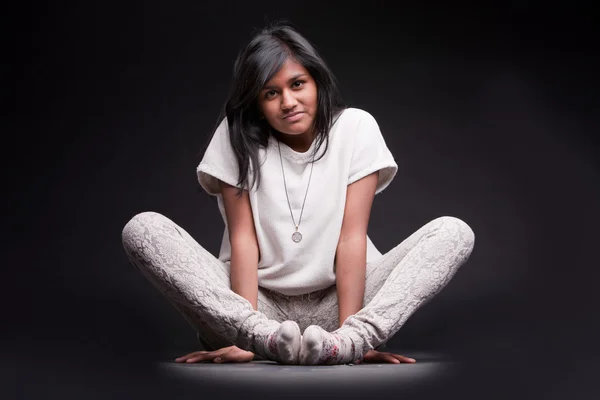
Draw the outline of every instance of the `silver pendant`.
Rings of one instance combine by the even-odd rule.
[[[296,231],[297,232],[294,232],[292,236],[292,240],[296,243],[300,242],[302,240],[302,236],[300,232]]]

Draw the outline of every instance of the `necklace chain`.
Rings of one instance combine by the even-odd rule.
[[[303,211],[309,188],[313,171],[315,154],[313,152],[313,159],[311,165],[311,170],[309,176],[309,180],[301,210],[301,212],[298,224],[296,224],[293,214],[288,194],[286,181],[281,154],[281,151],[279,141],[277,141],[280,158],[281,165],[284,182],[284,186],[289,209],[295,227],[297,232],[302,219]]]

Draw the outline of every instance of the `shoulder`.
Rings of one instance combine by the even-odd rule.
[[[375,134],[379,134],[379,125],[372,114],[365,110],[357,108],[345,108],[339,116],[339,120],[335,123],[339,126],[339,129],[343,131],[345,135],[356,136],[365,136],[369,137]]]
[[[228,136],[229,132],[229,128],[227,120],[227,118],[225,117],[221,119],[221,120],[213,131],[213,137],[217,137]]]
[[[344,132],[344,136],[347,138],[353,137],[352,143],[357,140],[367,141],[372,139],[381,135],[379,124],[371,113],[362,109],[356,108],[348,108],[343,111],[339,117],[338,124],[340,130]]]
[[[216,127],[213,131],[212,136],[210,140],[209,148],[220,150],[226,150],[231,146],[229,132],[229,128],[227,118],[223,118]]]
[[[371,114],[365,110],[358,108],[351,107],[344,109],[341,113],[339,117],[339,122],[345,124],[359,124],[364,121],[371,122],[375,122],[375,118]]]

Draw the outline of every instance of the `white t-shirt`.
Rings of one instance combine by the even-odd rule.
[[[292,235],[295,231],[286,196],[277,139],[270,137],[268,147],[260,149],[261,179],[259,188],[253,187],[249,194],[259,248],[258,278],[259,286],[288,295],[300,295],[329,287],[335,283],[334,259],[341,229],[348,185],[378,170],[379,176],[376,195],[385,189],[395,176],[398,167],[386,144],[375,119],[366,111],[355,108],[346,108],[329,131],[329,147],[324,157],[315,162],[299,229],[303,239],[298,243],[293,242]],[[237,162],[231,148],[226,118],[217,129],[197,169],[197,176],[200,184],[206,192],[217,197],[219,209],[225,224],[219,259],[229,265],[231,254],[226,217],[218,180],[237,187],[238,177]],[[295,220],[298,222],[308,183],[311,167],[312,153],[316,144],[316,139],[306,153],[298,153],[280,141],[281,154],[289,199]],[[382,255],[367,236],[367,262]],[[324,142],[316,158],[326,150]]]

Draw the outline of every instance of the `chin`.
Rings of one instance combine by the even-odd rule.
[[[289,135],[298,135],[302,133],[304,132],[296,129],[291,130],[288,126],[286,130],[286,127],[274,127],[276,131],[282,134]]]
[[[300,125],[284,126],[279,129],[278,130],[282,133],[290,135],[301,135],[307,132],[310,128],[310,124],[304,124]]]
[[[299,129],[297,130],[291,130],[281,131],[282,133],[293,136],[296,136],[304,134],[307,130],[308,129]]]

